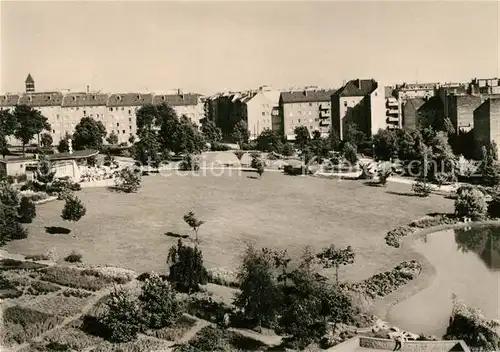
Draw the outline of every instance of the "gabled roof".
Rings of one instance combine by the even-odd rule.
[[[30,73],[29,73],[25,81],[25,83],[34,83],[34,79],[32,77]]]
[[[19,95],[11,94],[8,94],[0,96],[0,106],[3,107],[12,107],[18,104],[20,96]]]
[[[351,80],[344,85],[343,87],[338,90],[335,94],[341,97],[364,96],[366,96],[370,94],[378,87],[378,83],[373,79],[365,80],[367,79],[357,79],[355,80]]]
[[[337,90],[302,90],[300,91],[291,91],[281,92],[280,99],[283,103],[292,103],[313,102],[317,102],[330,101],[332,96]]]
[[[169,106],[173,107],[178,106],[188,106],[197,105],[199,100],[200,94],[187,93],[189,94],[165,95],[155,95],[153,98],[153,104],[160,104],[165,103]]]
[[[31,93],[23,94],[20,98],[18,104],[21,105],[25,105],[37,107],[50,106],[60,106],[62,102],[63,98],[63,94],[60,92],[42,92],[38,93]]]
[[[108,94],[98,93],[87,93],[81,92],[83,93],[69,93],[65,95],[62,104],[63,107],[74,107],[93,106],[97,106],[106,105],[108,98]]]
[[[108,100],[107,105],[111,107],[114,106],[141,106],[147,104],[151,104],[153,101],[153,94],[127,93],[123,94],[111,94]]]

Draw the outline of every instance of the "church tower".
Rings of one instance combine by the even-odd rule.
[[[26,93],[34,93],[35,91],[35,84],[34,80],[31,75],[32,74],[28,74],[27,79],[26,77],[25,83]]]

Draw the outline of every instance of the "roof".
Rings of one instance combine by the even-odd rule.
[[[370,94],[377,88],[378,84],[374,79],[355,79],[348,82],[340,89],[335,94],[342,97],[359,96],[365,96]]]
[[[91,106],[95,106],[106,105],[108,98],[108,94],[98,93],[87,93],[81,92],[83,93],[69,93],[65,95],[62,104],[63,107],[72,107]]]
[[[280,98],[283,103],[291,103],[312,102],[317,102],[330,101],[332,96],[337,90],[302,90],[300,91],[291,91],[281,92]]]
[[[110,94],[107,104],[109,106],[139,106],[147,104],[151,104],[153,101],[153,94],[129,93],[125,93],[121,94]]]
[[[17,105],[19,101],[20,96],[19,95],[15,95],[5,94],[7,95],[0,96],[0,107],[11,107]]]
[[[5,163],[11,163],[31,161],[36,161],[35,157],[33,156],[7,156],[6,159],[0,159],[0,162]]]
[[[19,98],[18,105],[24,105],[40,107],[45,106],[56,106],[61,105],[63,98],[63,94],[60,92],[42,92],[38,93],[30,93],[24,94]]]
[[[85,150],[77,150],[72,152],[74,153],[70,154],[69,152],[53,154],[47,156],[48,160],[53,160],[51,161],[60,160],[65,160],[76,159],[85,158],[97,155],[99,153],[97,150],[87,149]]]
[[[169,106],[173,107],[178,106],[189,106],[198,104],[200,95],[192,93],[186,93],[188,94],[165,95],[155,95],[153,98],[153,104],[158,104],[165,103]]]
[[[25,83],[34,83],[34,79],[32,77],[30,73],[29,73],[25,81]]]

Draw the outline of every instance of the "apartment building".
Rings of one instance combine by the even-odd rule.
[[[451,94],[446,97],[446,111],[445,116],[450,119],[457,132],[461,131],[469,132],[474,126],[474,112],[481,104],[484,99],[479,96],[475,96],[463,94]]]
[[[401,117],[402,127],[407,128],[419,128],[421,124],[421,117],[419,113],[419,109],[424,105],[426,101],[422,98],[411,98],[403,102],[401,108]]]
[[[482,102],[473,112],[474,136],[479,148],[491,142],[495,142],[498,148],[500,145],[500,97],[491,97]]]
[[[383,87],[379,87],[377,82],[373,79],[355,79],[348,82],[331,96],[332,118],[332,128],[342,140],[344,137],[344,132],[348,124],[355,123],[359,129],[369,136],[376,134],[378,130],[387,128],[386,115],[386,101]]]
[[[401,108],[400,104],[397,98],[396,93],[395,87],[391,86],[385,86],[384,89],[384,95],[386,106],[386,122],[389,129],[398,128],[402,127]]]
[[[136,137],[136,111],[145,104],[158,104],[165,103],[173,108],[179,117],[185,115],[198,125],[205,116],[204,101],[200,94],[190,93],[183,93],[180,89],[170,94],[157,95],[149,93],[112,93],[90,92],[88,88],[86,92],[73,92],[69,93],[55,92],[34,92],[35,82],[30,74],[25,82],[26,88],[26,93],[20,94],[6,94],[0,97],[0,109],[12,109],[17,105],[25,104],[39,110],[43,116],[47,117],[48,121],[51,125],[51,133],[55,145],[68,133],[73,134],[75,126],[80,122],[82,117],[90,117],[103,123],[109,136],[113,131],[118,137],[119,143],[127,142],[131,135]]]
[[[500,78],[493,78],[483,79],[473,78],[469,84],[468,93],[473,95],[478,94],[500,94]]]
[[[322,136],[328,136],[330,131],[332,122],[331,117],[331,97],[335,92],[335,90],[318,89],[314,87],[308,87],[303,90],[287,91],[281,92],[279,102],[279,106],[282,134],[289,140],[295,140],[294,129],[299,126],[306,126],[311,134],[316,130],[320,132]]]
[[[440,83],[404,83],[400,85],[396,85],[395,90],[395,94],[398,99],[402,101],[409,99],[413,99],[418,98],[427,99],[433,96],[435,96],[436,92],[436,88]]]

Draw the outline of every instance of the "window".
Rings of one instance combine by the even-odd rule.
[[[111,111],[113,111],[113,108],[111,107],[108,109]]]
[[[122,130],[122,133],[125,134],[125,130]]]
[[[52,133],[55,134],[55,130],[52,130]]]
[[[302,120],[298,119],[298,123],[302,122],[300,121]]]
[[[309,103],[310,108],[312,105],[312,103]]]
[[[121,107],[121,110],[124,111],[124,107]]]
[[[348,104],[347,101],[344,101],[344,105],[346,108]]]
[[[132,126],[129,126],[129,129],[132,130]]]
[[[119,127],[119,123],[117,123],[117,127]]]
[[[132,122],[132,120],[133,119],[129,118],[129,122]]]
[[[58,113],[56,116],[59,121],[60,116]]]
[[[131,112],[132,113],[130,109],[128,111],[129,116],[130,114],[131,116]]]
[[[79,107],[76,107],[76,110],[79,111]]]
[[[265,116],[267,114],[264,112],[262,112],[262,116]]]

